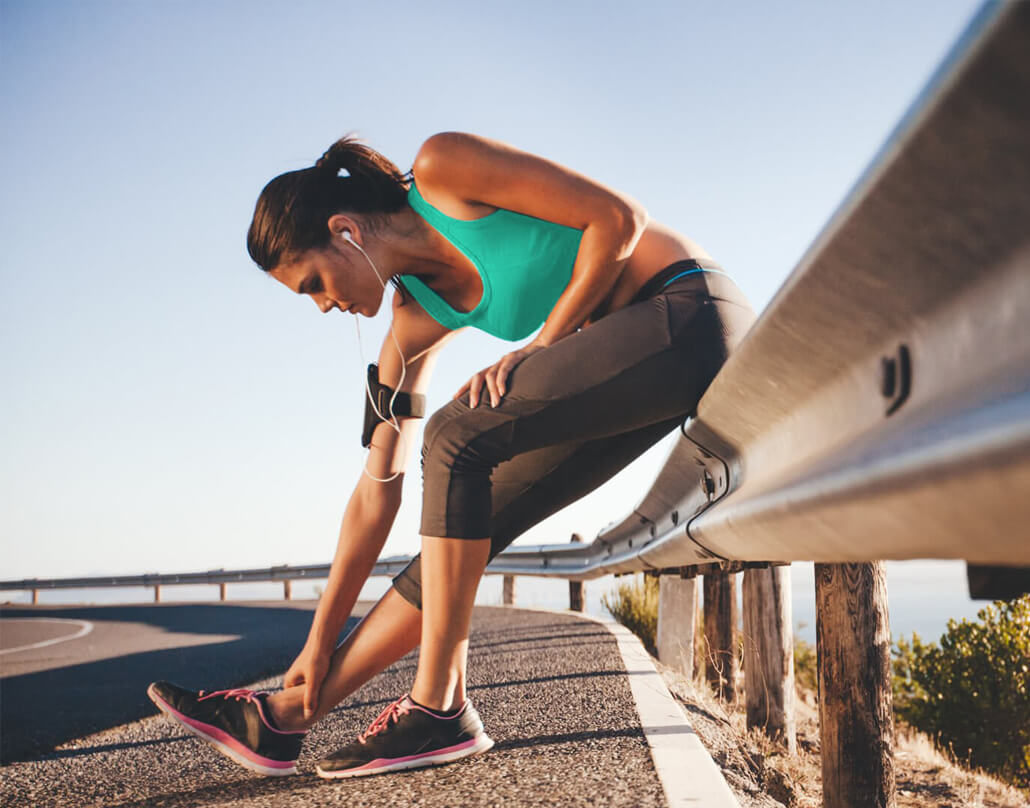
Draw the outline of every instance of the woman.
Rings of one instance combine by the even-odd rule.
[[[320,777],[348,777],[446,762],[488,750],[493,744],[465,692],[468,639],[474,596],[487,562],[533,525],[599,486],[683,422],[755,317],[739,288],[697,243],[650,218],[638,201],[564,167],[484,137],[446,131],[424,141],[407,176],[378,153],[349,136],[333,144],[314,167],[276,176],[260,194],[248,238],[248,251],[259,266],[294,292],[310,296],[323,313],[334,309],[373,317],[381,307],[387,282],[393,283],[392,332],[378,356],[379,381],[393,394],[424,395],[440,351],[458,329],[471,326],[508,340],[534,339],[476,374],[424,424],[421,553],[393,581],[393,586],[335,650],[333,646],[385,542],[400,503],[404,469],[419,420],[377,412],[366,470],[347,506],[328,582],[304,648],[284,676],[284,690],[269,694],[240,689],[196,693],[162,682],[148,691],[160,708],[246,767],[269,774],[293,773],[305,731],[373,676],[420,644],[417,672],[410,691],[388,706],[356,741],[316,763]]]

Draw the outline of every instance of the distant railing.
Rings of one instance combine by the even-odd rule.
[[[173,585],[218,585],[221,602],[227,600],[227,584],[234,583],[282,582],[284,599],[292,599],[292,582],[299,580],[315,580],[329,578],[330,564],[300,566],[282,565],[265,568],[231,570],[219,569],[197,572],[173,573],[150,573],[131,575],[40,579],[36,578],[0,581],[0,591],[30,591],[33,604],[38,604],[40,590],[135,587],[154,588],[154,602],[161,602],[161,587]],[[396,555],[377,560],[369,576],[395,576],[412,560],[412,556]],[[486,574],[505,574],[505,604],[514,604],[514,587],[512,576],[500,570],[487,567]],[[571,589],[572,608],[582,611],[582,586],[578,584]],[[579,607],[576,606],[576,592],[579,592]],[[579,536],[574,536],[572,541],[579,541]]]
[[[299,566],[283,565],[266,568],[231,570],[219,569],[200,572],[178,573],[151,573],[135,575],[44,579],[28,579],[0,581],[0,591],[27,591],[32,593],[32,603],[37,604],[40,590],[97,588],[114,587],[153,587],[155,603],[161,601],[161,587],[168,585],[218,585],[220,589],[220,600],[226,600],[226,586],[231,583],[283,582],[284,598],[291,599],[291,581],[313,579],[325,579],[329,576],[330,564]],[[390,576],[398,574],[410,560],[411,556],[393,556],[377,560],[371,575],[376,576]]]

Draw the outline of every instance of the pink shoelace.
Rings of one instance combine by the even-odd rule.
[[[365,731],[359,735],[358,739],[362,744],[366,743],[367,739],[377,734],[387,727],[391,720],[395,722],[402,716],[410,712],[410,708],[402,704],[407,696],[406,693],[383,710]]]
[[[220,696],[226,699],[233,698],[237,700],[243,699],[248,702],[254,702],[257,695],[265,693],[262,691],[256,691],[244,688],[229,689],[214,691],[205,694],[204,690],[199,691],[198,697],[198,701]]]

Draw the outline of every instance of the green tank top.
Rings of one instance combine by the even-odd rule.
[[[466,313],[456,311],[428,286],[412,274],[399,276],[404,286],[434,319],[451,330],[471,326],[505,340],[516,341],[527,337],[542,325],[570,280],[582,235],[581,230],[504,209],[475,220],[459,220],[443,214],[422,197],[413,180],[408,195],[409,204],[431,226],[468,257],[480,274],[484,294],[475,309]]]

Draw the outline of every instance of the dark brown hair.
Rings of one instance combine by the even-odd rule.
[[[259,196],[247,237],[247,248],[252,259],[266,272],[305,250],[327,246],[331,240],[327,224],[329,217],[337,213],[364,213],[371,229],[378,227],[381,215],[399,211],[407,206],[407,183],[412,182],[412,170],[403,175],[396,165],[349,133],[332,144],[313,166],[280,174],[266,185]],[[405,300],[406,290],[396,276],[390,279]]]

